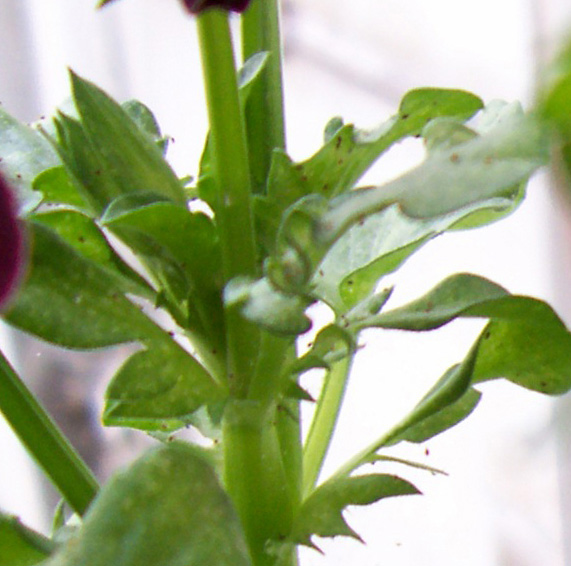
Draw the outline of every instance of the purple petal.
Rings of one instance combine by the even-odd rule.
[[[24,238],[16,212],[16,205],[13,193],[5,179],[0,174],[0,306],[4,305],[14,290],[21,274],[24,262]]]
[[[197,14],[210,8],[219,8],[225,10],[237,12],[243,12],[248,6],[251,0],[182,0],[185,7],[191,14]]]

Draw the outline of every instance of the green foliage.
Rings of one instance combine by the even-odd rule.
[[[359,539],[358,535],[348,525],[342,516],[342,512],[348,505],[368,505],[387,497],[417,494],[420,493],[412,484],[395,476],[380,474],[365,475],[332,479],[319,487],[303,502],[294,526],[292,536],[296,542],[311,546],[310,535],[316,535],[322,537],[347,536]]]
[[[45,562],[45,566],[97,566],[101,565],[132,566],[143,564],[155,564],[165,566],[202,566],[206,564],[225,566],[247,566],[251,564],[238,518],[228,497],[221,487],[211,466],[198,449],[179,443],[172,443],[152,450],[133,464],[129,469],[116,475],[101,492],[93,504],[78,535],[73,537],[51,558]]]
[[[571,388],[571,335],[551,307],[537,299],[514,295],[487,279],[464,273],[450,276],[413,302],[393,307],[392,288],[383,289],[384,279],[437,235],[484,226],[510,215],[524,199],[527,180],[549,157],[550,132],[556,129],[564,157],[570,143],[568,61],[543,97],[538,113],[525,113],[518,103],[485,102],[462,90],[419,88],[405,94],[394,116],[370,132],[336,118],[326,126],[323,146],[307,159],[296,163],[279,142],[274,148],[255,136],[282,139],[281,93],[277,89],[279,38],[255,0],[242,17],[248,25],[258,20],[268,34],[248,38],[248,46],[263,44],[236,73],[226,14],[208,10],[199,17],[211,125],[193,188],[178,178],[165,159],[168,143],[151,111],[137,100],[120,105],[96,86],[71,72],[73,101],[38,129],[21,124],[0,109],[0,158],[19,199],[31,242],[28,275],[3,318],[11,325],[64,348],[89,350],[129,343],[131,352],[107,386],[103,424],[136,428],[168,442],[180,428],[194,426],[215,443],[206,451],[178,441],[156,447],[108,483],[93,501],[82,523],[67,541],[43,539],[10,517],[0,516],[0,546],[12,552],[0,565],[97,566],[101,564],[169,566],[215,565],[296,566],[295,545],[313,545],[312,537],[358,536],[342,516],[348,505],[368,505],[388,497],[419,493],[413,485],[397,476],[364,472],[361,467],[381,460],[421,468],[427,467],[395,458],[388,451],[399,442],[421,443],[466,419],[481,399],[478,383],[503,378],[537,392],[558,396]],[[432,331],[459,318],[482,318],[488,321],[463,360],[449,369],[402,420],[318,483],[363,330]],[[74,510],[83,515],[98,486],[4,359],[0,359],[0,408]],[[413,136],[426,146],[425,160],[382,186],[359,186],[362,176],[397,143]],[[296,340],[313,326],[310,308],[318,302],[329,307],[333,316],[302,355],[296,352]],[[317,367],[326,375],[316,401],[300,386],[299,375]],[[304,446],[300,438],[300,405],[308,401],[317,405]],[[49,438],[50,454],[41,446],[40,438]]]
[[[40,562],[46,558],[53,550],[53,543],[48,539],[21,524],[16,517],[0,514],[0,548],[3,550],[0,554],[0,566],[31,566]]]

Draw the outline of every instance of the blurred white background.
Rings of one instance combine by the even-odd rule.
[[[565,0],[481,0],[475,2],[448,0],[291,0],[284,4],[285,75],[289,150],[292,157],[303,159],[318,149],[326,121],[338,114],[362,127],[373,126],[395,113],[400,97],[410,88],[427,85],[471,89],[485,99],[518,99],[529,105],[533,99],[538,61],[549,54],[569,15]],[[567,455],[570,402],[554,401],[496,381],[483,387],[484,399],[475,414],[458,428],[421,446],[409,447],[405,454],[450,473],[448,477],[403,471],[424,493],[423,497],[387,500],[366,510],[351,508],[347,518],[368,544],[323,541],[324,557],[312,551],[303,552],[305,566],[377,565],[406,566],[563,566],[571,563],[564,541],[569,538],[571,503],[566,487],[571,478],[571,456]],[[195,173],[206,128],[199,63],[193,20],[184,16],[176,0],[124,0],[95,13],[95,0],[1,0],[0,13],[0,99],[7,110],[28,122],[47,113],[68,96],[67,67],[98,83],[120,100],[136,97],[153,109],[164,131],[174,137],[170,156],[179,174]],[[552,301],[571,318],[571,302],[565,292],[571,271],[566,256],[571,238],[561,198],[555,194],[545,173],[531,181],[528,200],[514,216],[483,231],[457,234],[439,239],[406,265],[397,279],[396,301],[418,296],[452,271],[468,271],[487,276],[515,293],[530,294]],[[462,359],[481,324],[473,322],[456,324],[433,335],[411,336],[393,332],[365,336],[370,347],[359,358],[326,472],[334,468],[393,424],[450,365]],[[38,528],[47,529],[47,514],[33,505],[39,489],[33,466],[21,452],[8,426],[0,427],[0,507]],[[372,170],[368,179],[380,182],[420,157],[420,148],[406,143]],[[54,352],[7,335],[8,352],[21,368],[31,356],[41,371]],[[65,378],[80,381],[88,391],[104,387],[93,383],[94,369],[71,361],[79,375]],[[131,437],[120,446],[133,452],[139,444]],[[35,387],[43,375],[29,377]],[[105,359],[93,358],[97,368]],[[113,436],[101,442],[119,442]]]

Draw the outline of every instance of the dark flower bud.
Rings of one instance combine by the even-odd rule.
[[[11,189],[5,180],[0,174],[0,306],[4,305],[16,287],[23,269],[24,259],[24,239],[20,223],[17,217],[15,200]]]
[[[237,12],[243,12],[248,6],[251,0],[182,0],[183,4],[188,11],[193,14],[198,14],[210,8],[219,8],[225,10]]]

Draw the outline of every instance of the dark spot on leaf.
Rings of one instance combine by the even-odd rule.
[[[489,339],[491,334],[489,330],[486,330],[483,335],[483,339]]]
[[[85,242],[85,238],[84,236],[80,236],[79,235],[78,240],[80,243],[84,243]]]
[[[424,312],[428,313],[432,311],[434,308],[434,303],[430,301],[428,301],[424,310]]]
[[[426,447],[424,452],[426,456],[429,456],[430,454],[430,452],[428,448],[427,449]]]
[[[336,138],[336,141],[335,148],[338,149],[340,148],[342,141],[341,135]]]
[[[353,285],[354,281],[350,279],[347,281],[347,285]]]
[[[405,120],[409,118],[411,116],[408,114],[402,114],[401,117],[401,119]]]
[[[452,163],[457,163],[459,160],[460,159],[458,154],[457,153],[453,153],[450,157],[450,161],[454,162]]]
[[[303,182],[307,182],[308,178],[307,175],[302,175],[301,177],[301,181]]]

